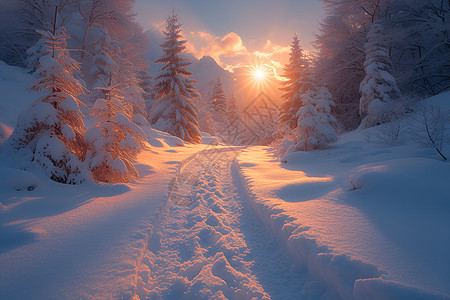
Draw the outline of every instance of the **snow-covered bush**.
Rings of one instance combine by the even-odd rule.
[[[38,31],[46,40],[49,53],[40,57],[39,64],[36,72],[40,75],[39,80],[29,89],[36,92],[47,91],[47,95],[37,100],[24,112],[18,118],[17,126],[10,138],[8,146],[20,152],[25,152],[25,157],[29,158],[30,162],[43,168],[46,175],[53,180],[61,183],[76,184],[83,182],[86,178],[82,162],[85,158],[86,148],[83,138],[85,127],[79,107],[80,102],[76,97],[83,92],[83,87],[73,76],[74,71],[79,69],[78,63],[70,57],[69,52],[66,48],[66,41],[65,28],[55,28],[53,32],[43,31]]]
[[[360,102],[360,115],[364,117],[361,126],[365,128],[392,121],[395,117],[400,97],[400,91],[397,86],[396,79],[390,74],[391,64],[391,60],[389,54],[387,39],[383,32],[382,26],[380,22],[376,22],[372,24],[371,30],[367,34],[367,41],[365,48],[366,59],[364,65],[366,74],[360,85],[360,91],[361,95]]]
[[[298,133],[298,137],[296,146],[296,150],[301,151],[308,151],[325,148],[330,143],[336,141],[337,137],[334,127],[336,123],[336,119],[331,114],[331,107],[335,105],[331,99],[331,95],[326,88],[322,87],[317,92],[310,90],[301,96],[302,106],[297,113],[298,123],[297,129]]]

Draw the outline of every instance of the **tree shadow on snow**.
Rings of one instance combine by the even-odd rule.
[[[34,241],[37,236],[37,233],[27,231],[23,222],[22,224],[6,225],[0,225],[0,254],[4,253],[21,246],[30,243]]]
[[[35,240],[38,234],[29,231],[28,225],[38,219],[54,216],[70,211],[82,206],[86,205],[99,198],[108,198],[123,194],[131,190],[129,187],[123,184],[102,184],[88,183],[80,185],[65,185],[52,182],[45,182],[32,191],[13,191],[2,194],[3,211],[0,211],[0,254],[32,242]]]

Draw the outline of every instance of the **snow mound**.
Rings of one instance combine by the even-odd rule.
[[[219,139],[217,137],[213,136],[209,135],[211,134],[205,133],[203,131],[202,136],[202,144],[211,145],[215,145],[215,146],[219,145]]]
[[[0,167],[0,193],[8,192],[12,190],[19,191],[31,191],[35,189],[39,186],[41,182],[38,177],[26,171],[4,167]]]
[[[151,146],[156,147],[177,147],[184,146],[185,142],[179,138],[175,136],[173,136],[168,133],[154,129],[148,126],[143,126],[142,128],[145,133],[147,134],[148,138],[148,142]]]

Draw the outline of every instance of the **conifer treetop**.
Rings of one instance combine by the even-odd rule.
[[[181,57],[180,55],[186,48],[187,40],[182,40],[181,25],[178,18],[175,14],[174,10],[172,10],[172,15],[167,18],[167,23],[166,28],[163,32],[165,40],[161,45],[164,53],[162,57],[156,60],[155,63],[164,64],[159,73],[156,79],[156,85],[155,87],[158,99],[172,93],[177,94],[181,94],[183,97],[193,99],[198,98],[199,95],[193,85],[198,82],[188,77],[192,76],[192,74],[186,67],[192,64],[188,60]]]

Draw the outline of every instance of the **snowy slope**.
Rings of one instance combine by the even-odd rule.
[[[247,149],[238,158],[239,169],[257,213],[291,250],[293,259],[301,263],[315,276],[334,289],[342,299],[441,299],[450,297],[450,237],[447,232],[450,227],[450,200],[448,182],[450,175],[450,164],[442,160],[432,148],[407,140],[399,145],[391,146],[375,141],[381,127],[352,132],[344,135],[330,149],[308,153],[302,152],[288,154],[275,166],[277,158],[263,147]],[[450,93],[446,93],[427,100],[428,105],[439,105],[444,114],[449,111]],[[414,112],[405,122],[415,124],[420,115]],[[447,131],[444,149],[450,149],[449,132]],[[404,134],[411,139],[414,135]]]
[[[192,149],[185,147],[171,149],[167,147],[155,148],[151,151],[146,151],[139,158],[137,168],[141,176],[138,182],[130,184],[86,184],[79,186],[70,186],[58,184],[47,180],[34,178],[36,186],[33,190],[22,189],[18,191],[12,188],[1,190],[0,257],[0,293],[3,297],[21,299],[28,298],[32,295],[32,299],[68,299],[97,297],[102,298],[131,298],[136,287],[136,273],[142,258],[142,254],[152,236],[152,229],[158,221],[160,213],[167,203],[167,188],[170,180],[176,172],[177,166],[170,162],[191,155]],[[2,168],[0,174],[4,175],[10,170]]]

